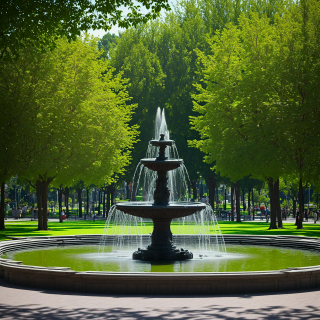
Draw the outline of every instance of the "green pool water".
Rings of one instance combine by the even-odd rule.
[[[132,260],[132,252],[136,249],[132,248],[126,250],[116,251],[112,251],[111,247],[106,247],[103,253],[99,253],[99,246],[74,246],[54,247],[36,250],[11,252],[1,257],[21,261],[25,265],[33,265],[47,267],[69,267],[73,270],[78,271],[101,271],[124,272],[225,272],[277,270],[292,267],[305,267],[309,266],[320,265],[320,254],[315,252],[273,247],[234,245],[227,245],[227,253],[221,254],[212,252],[210,253],[201,253],[197,252],[197,248],[190,248],[194,255],[194,259],[186,261],[176,262],[154,263]]]

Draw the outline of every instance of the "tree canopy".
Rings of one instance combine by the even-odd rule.
[[[123,80],[121,74],[114,74],[114,69],[109,66],[107,60],[98,59],[101,54],[94,39],[87,37],[69,43],[65,38],[57,40],[55,50],[42,52],[33,47],[26,47],[20,51],[20,59],[2,62],[0,70],[0,86],[4,115],[1,130],[5,141],[1,146],[1,151],[5,156],[6,161],[1,169],[1,179],[6,179],[6,171],[33,182],[37,181],[45,186],[52,182],[57,186],[75,184],[81,179],[86,185],[110,182],[114,173],[121,173],[130,160],[130,150],[137,134],[136,126],[128,127],[135,106],[128,101],[131,101],[126,89],[127,81]]]
[[[302,186],[309,181],[318,184],[319,156],[318,138],[320,134],[319,127],[314,124],[319,121],[319,94],[317,89],[319,81],[320,49],[319,43],[320,7],[318,1],[304,0],[285,8],[272,19],[265,14],[261,15],[257,12],[251,12],[249,16],[242,14],[237,25],[231,23],[224,29],[208,40],[211,48],[211,53],[199,52],[199,59],[203,66],[203,81],[197,84],[198,93],[195,97],[194,110],[202,114],[191,119],[192,125],[201,135],[201,139],[193,143],[207,154],[206,161],[210,163],[216,160],[216,168],[223,174],[237,180],[247,175],[263,179],[268,179],[270,188],[278,194],[279,184],[279,177],[286,177],[294,174],[300,178],[300,193],[302,198]],[[300,197],[300,213],[303,209],[303,201]]]
[[[20,47],[28,43],[32,42],[38,46],[43,48],[49,45],[54,46],[54,40],[58,37],[66,37],[70,40],[75,40],[76,36],[80,36],[81,31],[86,31],[90,29],[100,29],[109,30],[111,26],[117,24],[122,28],[127,28],[157,17],[162,9],[170,10],[168,0],[155,0],[157,1],[143,0],[134,1],[130,0],[118,0],[112,1],[98,0],[94,1],[88,0],[63,0],[49,1],[35,0],[31,1],[19,0],[12,0],[10,1],[1,1],[0,6],[1,17],[0,22],[1,27],[0,44],[0,53],[3,56],[7,50],[16,55]],[[123,8],[128,9],[128,14],[123,16]],[[148,11],[145,14],[141,9],[145,7]]]

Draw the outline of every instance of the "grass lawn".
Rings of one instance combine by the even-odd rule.
[[[50,230],[46,231],[37,231],[37,221],[10,221],[5,223],[6,229],[1,231],[0,232],[0,240],[6,240],[7,236],[25,237],[40,236],[55,236],[87,234],[102,234],[104,230],[105,221],[96,220],[95,222],[86,220],[87,221],[73,221],[69,220],[62,223],[49,221],[49,226]],[[219,226],[222,234],[274,235],[294,235],[301,236],[320,237],[320,224],[304,224],[304,229],[297,230],[293,223],[284,223],[285,229],[269,230],[268,229],[269,224],[265,222],[250,222],[248,221],[239,223],[226,221],[220,221]],[[171,225],[171,229],[174,234],[180,233],[182,229],[174,221]],[[146,223],[142,233],[152,233],[152,223]],[[134,227],[130,227],[129,233],[135,233]]]

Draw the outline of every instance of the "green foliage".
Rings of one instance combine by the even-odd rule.
[[[109,51],[117,44],[119,37],[116,35],[108,32],[108,33],[103,36],[98,43],[98,46],[99,50],[103,49],[104,53],[103,51],[102,57],[105,58],[109,58]]]
[[[56,43],[56,50],[41,52],[31,47],[27,47],[20,51],[20,60],[3,62],[0,71],[1,90],[6,117],[3,122],[4,131],[13,130],[11,124],[14,123],[17,128],[16,134],[9,135],[10,145],[7,140],[4,147],[10,146],[15,154],[14,161],[7,160],[9,169],[30,181],[53,179],[56,185],[73,183],[82,180],[88,185],[111,181],[114,172],[121,173],[130,160],[129,154],[136,135],[136,128],[128,125],[135,106],[127,103],[130,99],[126,90],[126,83],[120,74],[114,74],[107,61],[99,59],[96,40],[86,37],[69,43],[66,39],[59,39]]]
[[[39,48],[45,49],[49,45],[54,48],[56,39],[63,37],[67,37],[69,41],[74,40],[79,36],[81,31],[85,31],[91,29],[102,29],[106,30],[110,29],[112,25],[118,24],[120,28],[127,28],[157,17],[161,9],[169,10],[170,8],[167,0],[158,0],[154,1],[144,0],[135,1],[129,0],[102,1],[78,0],[67,0],[45,1],[35,0],[31,1],[17,0],[10,1],[1,1],[0,7],[1,17],[0,53],[2,58],[8,53],[16,56],[21,48],[31,44]],[[128,9],[128,14],[124,17],[122,5]],[[149,10],[146,14],[142,13],[140,6],[144,7]]]
[[[317,140],[319,136],[319,128],[313,121],[319,118],[319,108],[313,107],[319,104],[319,94],[316,89],[316,83],[319,83],[319,30],[318,26],[320,21],[319,5],[317,1],[310,0],[289,6],[289,10],[284,10],[272,20],[265,15],[253,12],[248,16],[241,14],[238,26],[231,24],[208,40],[212,53],[198,52],[199,59],[203,66],[203,82],[197,84],[198,93],[195,97],[194,110],[202,114],[191,119],[192,125],[201,135],[201,139],[192,144],[208,154],[205,160],[209,163],[216,161],[216,169],[235,180],[249,174],[258,178],[286,176],[295,173],[304,179],[317,180],[315,172],[319,169],[319,150]]]

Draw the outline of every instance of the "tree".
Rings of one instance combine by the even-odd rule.
[[[70,43],[64,39],[59,39],[56,44],[56,50],[41,52],[33,48],[23,49],[18,60],[4,63],[12,67],[8,69],[17,73],[16,79],[20,73],[28,76],[29,81],[14,82],[15,76],[6,78],[4,68],[2,80],[13,90],[4,93],[4,99],[16,101],[14,89],[18,88],[20,93],[16,109],[11,110],[11,117],[20,116],[17,112],[20,101],[28,100],[27,111],[33,116],[26,119],[20,118],[22,125],[25,119],[30,126],[24,134],[17,135],[13,145],[19,146],[17,173],[32,183],[36,181],[38,204],[40,210],[39,221],[39,229],[47,229],[47,219],[42,217],[42,211],[45,218],[47,210],[46,205],[47,188],[52,181],[55,186],[71,186],[81,179],[87,186],[94,183],[99,184],[111,179],[114,172],[121,173],[130,160],[129,154],[136,135],[136,127],[129,127],[129,122],[135,106],[127,103],[130,99],[126,90],[126,82],[122,79],[121,74],[113,75],[113,69],[109,67],[107,61],[100,59],[96,41],[90,38],[86,37]],[[19,90],[25,87],[29,90]],[[27,68],[21,72],[22,67]]]
[[[291,6],[280,15],[275,17],[275,23],[266,17],[253,12],[249,18],[242,15],[239,21],[239,27],[229,25],[227,29],[221,32],[210,42],[212,51],[212,55],[199,54],[204,65],[205,79],[205,87],[198,86],[199,92],[195,109],[203,115],[193,120],[193,124],[201,132],[203,141],[198,142],[197,146],[208,153],[208,161],[217,161],[217,167],[223,173],[233,177],[237,170],[242,174],[247,172],[256,177],[268,180],[270,190],[272,214],[271,227],[276,227],[274,222],[276,213],[281,228],[281,217],[279,197],[279,177],[294,174],[299,176],[300,194],[300,213],[303,209],[303,199],[302,192],[304,183],[316,179],[319,168],[319,149],[316,141],[320,131],[313,121],[319,118],[319,109],[314,107],[319,104],[319,95],[316,89],[319,78],[319,30],[316,26],[320,18],[318,1],[304,1]],[[300,215],[298,228],[302,228],[302,215]],[[225,150],[232,150],[231,154]]]
[[[111,26],[117,24],[122,28],[127,28],[155,18],[159,15],[161,9],[169,10],[170,8],[167,0],[155,0],[157,1],[143,0],[136,1],[128,0],[105,1],[75,0],[68,0],[46,1],[36,0],[32,1],[15,0],[11,1],[2,1],[0,5],[1,19],[0,52],[2,58],[9,52],[15,56],[18,54],[20,49],[24,46],[31,43],[38,48],[45,48],[49,45],[54,47],[55,41],[58,37],[66,37],[70,40],[75,40],[77,36],[80,36],[81,31],[85,31],[91,29],[100,29],[109,30]],[[128,14],[123,17],[123,7],[128,8]],[[149,10],[145,15],[141,10],[142,6]]]
[[[117,43],[119,39],[119,36],[115,35],[114,33],[112,34],[108,32],[102,37],[98,43],[98,46],[99,50],[103,49],[104,53],[103,51],[102,57],[105,58],[109,59],[110,57],[109,52]]]
[[[217,169],[230,177],[235,181],[247,174],[262,179],[268,178],[271,193],[275,198],[271,206],[274,213],[278,215],[279,225],[281,227],[281,219],[278,187],[279,177],[290,170],[290,165],[282,151],[285,146],[285,134],[289,134],[290,127],[284,128],[284,122],[287,123],[289,104],[279,101],[280,93],[282,88],[280,75],[273,71],[277,69],[274,65],[282,61],[281,42],[279,36],[278,26],[270,24],[270,19],[265,17],[259,18],[258,13],[252,13],[251,19],[242,15],[239,21],[239,27],[229,25],[227,29],[217,34],[210,42],[212,55],[198,54],[204,66],[204,86],[197,85],[200,93],[196,97],[195,109],[204,115],[191,120],[204,139],[194,144],[207,153],[207,162],[217,161]],[[275,215],[272,213],[271,227],[274,227]],[[289,164],[285,169],[284,163]]]

